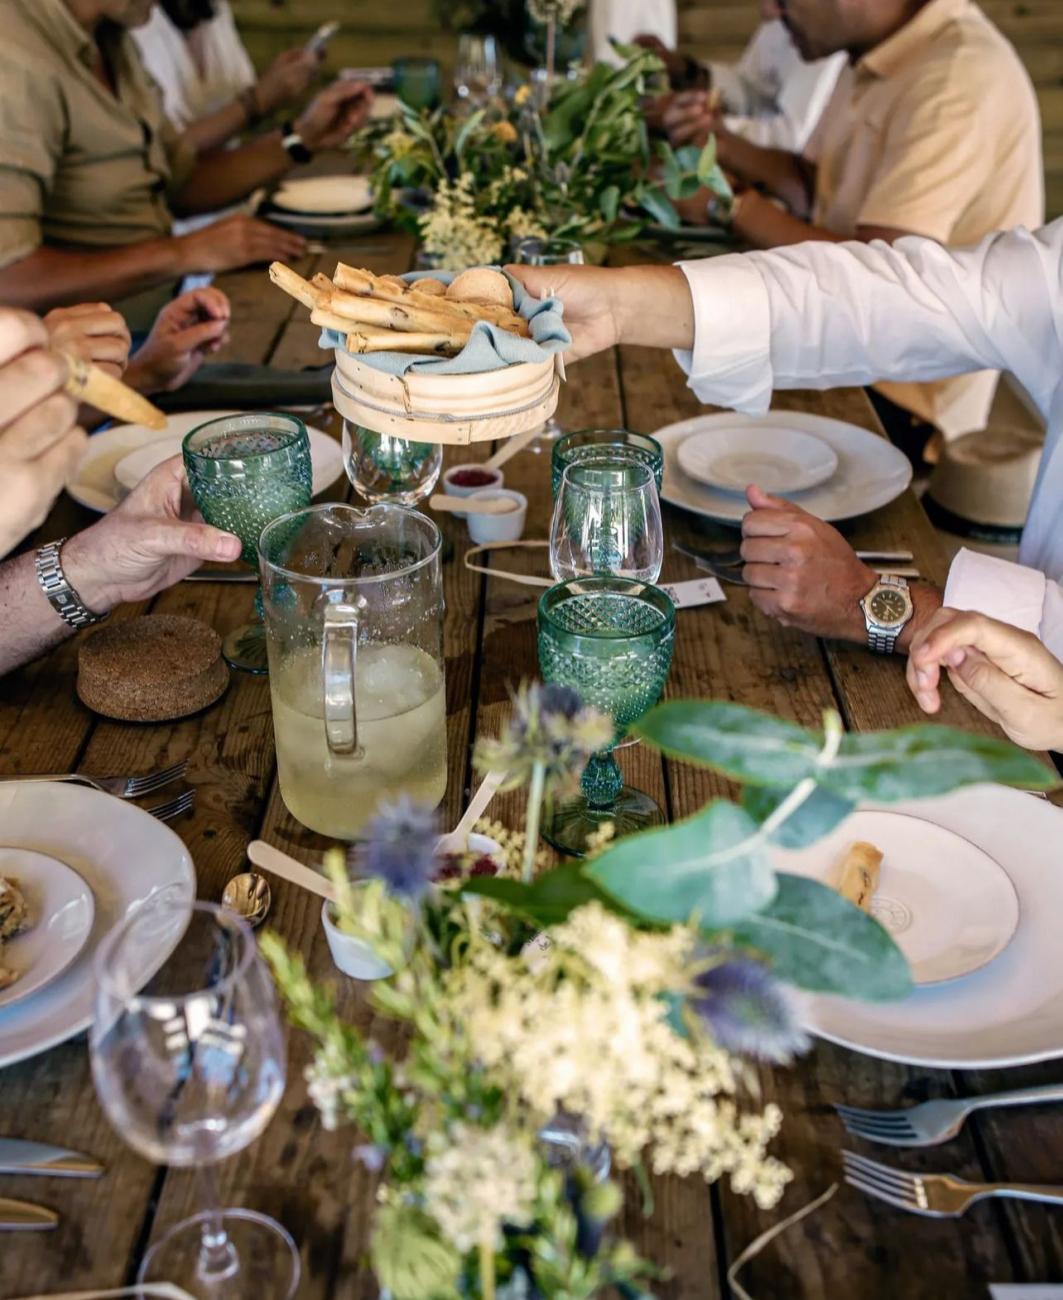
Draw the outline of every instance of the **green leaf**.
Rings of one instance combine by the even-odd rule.
[[[946,793],[967,785],[988,782],[1030,789],[1053,789],[1058,783],[1056,776],[1038,758],[1006,741],[935,724],[919,724],[898,730],[844,735],[838,755],[818,778],[823,786],[836,794],[854,801],[869,799],[887,802],[916,797],[929,797]]]
[[[696,160],[691,164],[694,168],[700,182],[708,187],[711,178],[717,169],[717,158],[716,139],[713,134],[708,140]]]
[[[818,736],[795,724],[741,705],[723,701],[673,700],[655,706],[628,730],[668,756],[713,768],[745,783],[791,787],[814,773],[822,742]]]
[[[879,923],[819,881],[780,872],[777,876],[778,893],[762,910],[729,928],[729,937],[739,945],[757,951],[770,960],[774,973],[784,980],[809,991],[838,994],[867,1001],[892,1001],[909,995],[913,986],[906,960],[886,930]]]
[[[619,209],[621,194],[619,187],[615,185],[611,185],[602,192],[599,201],[599,208],[605,220],[609,222],[616,220]]]
[[[528,884],[508,878],[484,876],[474,877],[463,883],[461,892],[490,898],[512,911],[520,913],[535,924],[549,926],[563,922],[571,912],[590,902],[596,901],[630,919],[636,919],[630,911],[605,894],[599,886],[584,874],[584,864],[576,862],[564,864],[544,873]]]
[[[820,840],[852,813],[856,804],[818,786],[813,792],[770,836],[771,842],[785,848],[797,849],[805,847]],[[790,793],[787,788],[750,786],[744,787],[741,804],[758,824],[762,824]]]
[[[681,226],[677,212],[666,196],[657,188],[645,187],[637,192],[638,202],[649,214],[653,220],[669,229],[677,229]]]
[[[775,894],[775,876],[764,846],[747,843],[758,829],[749,814],[728,801],[715,801],[687,820],[620,840],[584,866],[583,872],[616,899],[643,917],[662,922],[685,922],[695,915],[700,924],[715,927],[727,926],[764,906]]]
[[[461,161],[465,147],[470,137],[480,126],[485,116],[486,110],[481,108],[468,117],[458,132],[454,140],[453,151],[457,159]]]

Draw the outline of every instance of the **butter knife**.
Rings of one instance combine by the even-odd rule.
[[[0,1198],[0,1230],[44,1230],[56,1227],[60,1218],[56,1212],[43,1206],[12,1199]]]
[[[98,1162],[77,1152],[43,1143],[0,1137],[0,1174],[23,1174],[86,1178],[96,1178],[104,1173],[104,1167]]]

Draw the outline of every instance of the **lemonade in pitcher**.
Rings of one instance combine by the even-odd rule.
[[[355,668],[355,694],[360,754],[343,756],[329,753],[323,721],[320,676],[320,653],[308,650],[288,658],[270,678],[280,790],[286,806],[299,822],[311,829],[342,839],[356,839],[380,802],[405,793],[418,802],[436,807],[446,789],[445,693],[442,673],[432,657],[410,644],[360,647]]]

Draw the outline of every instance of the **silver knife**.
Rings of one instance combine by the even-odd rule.
[[[43,1206],[17,1200],[0,1198],[0,1230],[44,1230],[56,1227],[60,1218],[56,1212]]]
[[[259,577],[258,572],[246,571],[220,570],[199,570],[186,576],[182,581],[189,582],[232,583],[245,584],[258,583]]]
[[[0,1137],[0,1174],[26,1174],[86,1178],[96,1178],[104,1173],[104,1167],[98,1162],[77,1152],[43,1143]]]

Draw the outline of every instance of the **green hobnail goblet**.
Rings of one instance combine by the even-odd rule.
[[[566,469],[574,465],[606,463],[643,464],[652,470],[659,494],[663,483],[664,454],[661,445],[651,436],[624,429],[602,429],[577,430],[566,434],[554,443],[552,454],[552,494],[556,500]]]
[[[659,701],[670,667],[675,639],[675,608],[661,588],[636,580],[604,575],[571,579],[546,590],[538,606],[538,646],[540,670],[545,681],[570,686],[585,701],[613,717],[616,729],[613,745],[591,757],[581,779],[581,796],[551,807],[544,820],[543,837],[558,850],[571,856],[584,856],[588,838],[606,822],[613,822],[617,838],[663,822],[664,816],[657,802],[644,792],[625,785],[613,752],[628,727]]]
[[[183,457],[192,497],[206,522],[241,538],[243,561],[258,569],[258,540],[265,526],[278,516],[307,507],[312,496],[312,466],[308,436],[303,422],[292,416],[273,413],[254,413],[219,418],[194,428],[183,440]],[[256,620],[234,630],[223,641],[223,656],[232,667],[257,674],[267,673],[266,640],[262,609],[261,586],[255,597]]]

